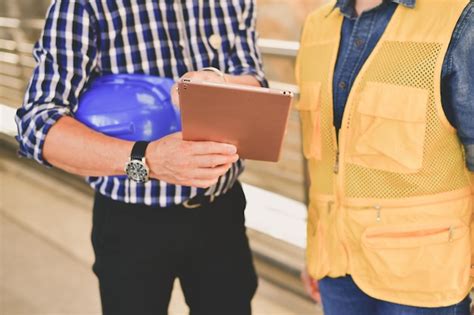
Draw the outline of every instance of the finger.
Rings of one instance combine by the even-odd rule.
[[[193,159],[192,163],[196,166],[202,168],[210,168],[227,164],[231,164],[236,162],[237,160],[238,162],[239,156],[235,154],[233,155],[204,155],[194,156]]]
[[[181,141],[183,137],[182,136],[182,132],[176,132],[171,134],[170,134],[161,139],[160,139],[156,141],[159,141],[166,138],[170,138],[181,139]]]
[[[305,290],[309,296],[311,296],[313,291],[310,280],[307,274],[303,271],[300,276],[302,282]]]
[[[323,303],[322,302],[321,295],[319,292],[315,292],[313,296],[312,297],[313,300],[319,304]]]
[[[315,290],[314,288],[310,286],[309,293],[309,297],[310,295],[311,299],[318,303],[322,302],[321,301],[321,296],[319,290]]]
[[[225,80],[218,74],[212,71],[195,71],[193,72],[189,72],[182,76],[182,78],[192,79],[196,79],[198,80],[215,82],[220,83],[225,82]]]
[[[311,278],[310,279],[312,293],[311,296],[317,303],[321,303],[321,296],[318,283],[317,281]]]
[[[319,291],[319,286],[318,282],[311,277],[309,276],[310,283],[312,290],[317,291]]]
[[[321,302],[321,298],[320,293],[319,291],[315,291],[311,289],[310,285],[305,285],[305,290],[308,295],[314,302],[319,303]]]
[[[197,155],[212,155],[216,154],[233,155],[237,153],[237,149],[234,145],[222,143],[206,141],[200,142],[190,142],[190,150],[192,154]]]
[[[311,297],[313,293],[311,287],[308,283],[303,282],[303,285],[306,293]]]
[[[171,94],[171,98],[173,105],[174,105],[179,108],[179,99],[178,86],[175,82],[172,87],[170,92]]]
[[[305,290],[307,293],[311,298],[313,300],[317,303],[321,303],[321,298],[317,281],[314,280],[308,273],[306,269],[305,269],[301,272],[300,277],[303,283]]]
[[[215,73],[211,71],[201,71],[197,76],[197,78],[201,79],[201,80],[219,83],[225,82],[224,78],[216,73]]]
[[[198,73],[197,71],[192,71],[185,73],[182,77],[181,75],[182,80],[184,78],[190,79],[195,77]]]
[[[229,170],[232,165],[233,164],[227,164],[213,168],[202,168],[191,171],[189,175],[193,177],[194,179],[203,180],[211,180],[216,179],[225,174]]]

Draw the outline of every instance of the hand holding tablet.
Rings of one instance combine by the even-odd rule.
[[[237,147],[238,153],[241,158],[275,162],[279,160],[293,96],[291,92],[265,88],[259,88],[240,85],[212,82],[190,79],[183,79],[178,83],[179,99],[182,119],[183,139],[190,141],[212,141],[232,144]]]

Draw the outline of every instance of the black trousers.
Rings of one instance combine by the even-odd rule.
[[[257,287],[257,280],[244,224],[244,212],[246,201],[240,184],[238,182],[228,193],[195,209],[188,209],[182,206],[175,206],[167,208],[157,208],[141,205],[133,205],[114,201],[99,194],[94,199],[92,241],[96,258],[93,269],[99,280],[103,314],[108,315],[157,315],[166,314],[175,278],[179,278],[187,304],[192,315],[232,314],[239,315],[251,314],[251,302]]]

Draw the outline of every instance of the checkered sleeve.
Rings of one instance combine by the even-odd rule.
[[[235,42],[235,48],[229,60],[229,66],[228,73],[235,75],[252,75],[259,81],[262,86],[269,86],[263,71],[262,58],[257,46],[258,34],[256,28],[256,20],[257,16],[255,0],[242,0],[241,13],[241,17]]]
[[[96,45],[97,41],[95,32],[93,11],[79,0],[55,0],[49,8],[41,37],[35,45],[33,53],[36,63],[34,70],[25,95],[22,107],[17,110],[15,118],[18,130],[19,155],[34,159],[43,165],[50,166],[43,156],[42,151],[46,135],[52,126],[63,116],[70,115],[76,109],[78,96],[84,85],[96,62]]]

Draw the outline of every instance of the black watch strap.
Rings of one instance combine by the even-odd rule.
[[[139,141],[135,143],[132,149],[131,156],[131,160],[141,160],[145,155],[146,149],[149,143],[150,142],[144,141]]]

